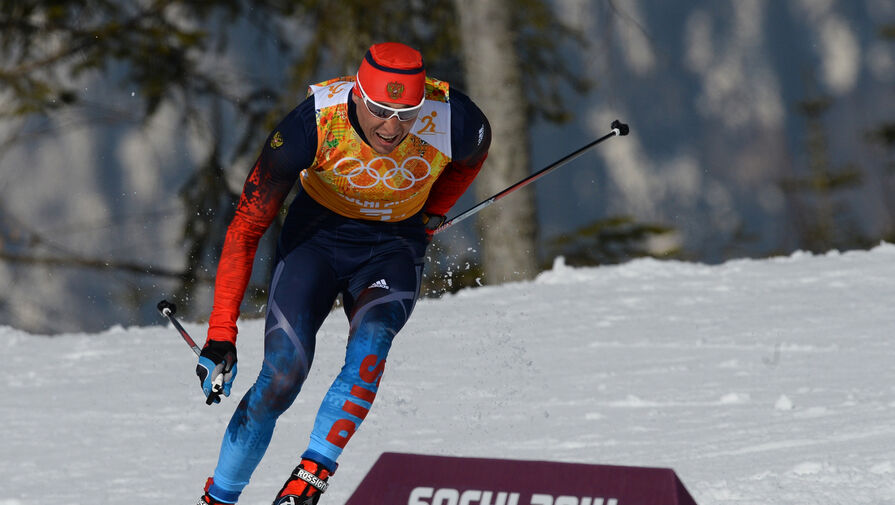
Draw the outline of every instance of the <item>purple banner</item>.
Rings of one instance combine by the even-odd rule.
[[[648,468],[551,462],[451,457],[394,453],[383,453],[345,505],[697,505],[672,469]]]

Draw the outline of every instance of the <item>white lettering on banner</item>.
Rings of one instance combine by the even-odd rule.
[[[445,488],[437,490],[432,500],[431,505],[458,505],[459,495],[459,491],[455,489]]]
[[[460,496],[459,505],[470,505],[475,502],[479,502],[482,497],[482,491],[476,490],[467,490]]]
[[[416,487],[411,491],[409,499],[407,505],[428,505],[427,501],[422,500],[426,498],[431,498],[434,492],[434,488],[428,487]]]
[[[488,491],[476,490],[466,490],[461,494],[459,490],[451,488],[441,488],[437,490],[431,487],[416,487],[411,492],[407,505],[519,505],[520,493],[498,492]]]
[[[498,492],[494,502],[491,501],[492,493],[491,491],[484,491],[482,495],[480,503],[477,505],[518,505],[519,498],[519,494],[517,493]]]
[[[567,496],[565,495],[556,497],[546,494],[534,494],[531,501],[531,505],[618,505],[618,500],[614,498],[608,498],[610,499],[585,497],[580,498],[573,496]]]

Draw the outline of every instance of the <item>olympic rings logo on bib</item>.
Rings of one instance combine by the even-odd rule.
[[[393,159],[384,155],[370,160],[368,164],[357,158],[351,157],[342,158],[332,167],[332,174],[347,179],[351,186],[362,189],[371,188],[379,184],[394,191],[401,191],[411,189],[416,183],[426,179],[431,175],[431,166],[427,160],[418,156],[407,157],[400,165]],[[343,163],[356,162],[357,166],[345,168],[340,169]],[[378,162],[384,166],[378,169],[374,167]],[[409,163],[415,160],[419,163]],[[422,169],[416,167],[425,168],[424,174]],[[386,168],[384,172],[380,173],[383,168]]]

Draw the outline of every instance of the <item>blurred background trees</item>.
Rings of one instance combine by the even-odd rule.
[[[246,173],[270,128],[305,96],[307,84],[354,72],[364,50],[375,41],[400,40],[422,50],[430,73],[466,91],[485,110],[495,129],[494,146],[474,190],[457,204],[460,211],[604,133],[616,116],[630,124],[633,132],[481,213],[477,224],[450,230],[431,246],[425,293],[433,297],[468,286],[531,278],[562,254],[573,266],[612,263],[646,255],[715,262],[734,257],[865,247],[895,238],[895,129],[892,84],[895,78],[895,9],[873,0],[845,5],[799,0],[774,3],[697,1],[684,5],[647,1],[534,0],[288,1],[284,0],[0,1],[0,284],[0,322],[40,332],[95,330],[114,324],[145,324],[155,320],[154,304],[162,295],[177,299],[186,318],[205,319],[220,246]],[[243,313],[250,315],[263,308],[275,224],[263,241]]]
[[[549,86],[522,87],[522,79],[541,84],[546,76],[569,76],[572,84],[581,83],[562,63],[558,51],[564,40],[573,40],[543,1],[527,0],[523,10],[504,0],[489,2],[493,12],[512,13],[499,29],[462,30],[452,20],[472,7],[447,0],[403,3],[382,1],[284,2],[275,0],[204,2],[169,0],[134,2],[91,0],[75,2],[30,0],[0,3],[0,41],[5,59],[0,79],[5,89],[0,119],[17,124],[3,141],[6,148],[28,140],[21,133],[26,122],[64,115],[77,108],[100,122],[149,123],[165,101],[180,111],[179,121],[201,138],[203,155],[187,171],[191,174],[176,187],[184,212],[180,241],[184,267],[180,270],[86,255],[54,245],[25,218],[3,227],[6,233],[27,236],[25,241],[4,240],[0,259],[10,263],[86,269],[114,270],[177,279],[172,297],[189,301],[200,283],[211,284],[222,241],[241,187],[228,182],[227,172],[246,173],[249,164],[239,165],[254,153],[275,122],[295,106],[309,83],[334,75],[352,75],[367,47],[378,41],[399,40],[421,49],[431,74],[465,88],[467,80],[460,67],[480,68],[473,78],[471,94],[499,126],[507,112],[519,111],[518,119],[501,136],[484,177],[487,190],[504,187],[530,172],[527,154],[528,120],[533,113],[560,120],[565,106]],[[480,228],[484,243],[500,245],[482,260],[491,280],[530,278],[536,273],[536,214],[531,194],[515,205],[510,222],[492,226],[506,211],[494,210]],[[240,80],[236,75],[244,70],[219,64],[243,42],[246,22],[283,56],[286,63],[268,76]],[[464,53],[459,49],[481,47],[481,39],[462,40],[498,33],[505,44],[492,51],[491,65],[502,65],[507,75],[498,82],[485,81],[482,68],[464,61],[475,57],[475,48]],[[129,89],[140,106],[122,110],[90,97],[79,84],[92,78],[121,89]],[[249,294],[263,301],[265,280],[262,275]],[[510,105],[499,101],[506,87],[515,91]],[[522,58],[539,65],[516,65]],[[206,306],[189,315],[199,318]],[[485,90],[479,100],[477,89]]]

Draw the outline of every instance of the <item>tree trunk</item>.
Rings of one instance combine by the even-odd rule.
[[[511,2],[504,0],[455,0],[460,26],[464,69],[468,85],[468,93],[488,117],[492,128],[492,142],[488,158],[476,181],[476,193],[479,200],[488,198],[528,175],[530,171],[529,148],[529,131],[526,112],[527,108],[510,19]],[[482,244],[482,263],[486,282],[493,284],[532,278],[537,272],[537,228],[534,195],[530,187],[509,196],[480,213],[478,220]]]

